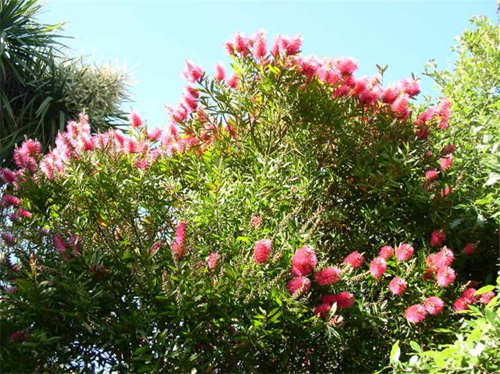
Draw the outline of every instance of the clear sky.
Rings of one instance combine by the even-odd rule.
[[[304,37],[303,53],[324,56],[352,56],[360,61],[359,75],[374,75],[377,71],[374,64],[390,65],[384,77],[385,83],[407,77],[414,73],[420,76],[427,61],[435,59],[440,66],[446,66],[448,60],[454,58],[450,48],[455,44],[455,37],[470,25],[468,21],[473,15],[484,14],[496,21],[496,1],[363,1],[279,1],[275,2],[253,1],[242,2],[230,1],[210,2],[206,1],[128,0],[49,0],[40,21],[52,23],[66,21],[64,34],[75,38],[65,42],[74,49],[75,56],[79,54],[87,56],[87,61],[114,62],[127,67],[133,78],[131,93],[132,102],[126,104],[127,111],[132,106],[152,127],[166,123],[165,104],[178,104],[185,81],[179,76],[186,58],[202,65],[211,75],[215,63],[221,61],[228,67],[229,61],[221,45],[237,31],[251,34],[260,29],[267,31],[269,44],[277,33],[289,35],[300,34]],[[422,95],[437,95],[429,78],[422,78]]]

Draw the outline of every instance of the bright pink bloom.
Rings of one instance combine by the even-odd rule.
[[[28,211],[23,208],[18,208],[15,212],[10,215],[11,220],[15,222],[17,222],[22,218],[28,219],[29,218],[33,215]]]
[[[235,55],[235,48],[234,43],[230,42],[225,42],[223,46],[225,50],[228,54],[232,56]]]
[[[386,262],[383,258],[379,257],[376,257],[371,261],[370,266],[370,272],[373,277],[378,278],[382,277],[382,276],[385,272],[387,268],[387,266]]]
[[[473,255],[476,251],[476,245],[473,243],[467,243],[463,249],[462,252],[467,255]]]
[[[336,301],[339,308],[345,308],[343,309],[349,308],[353,306],[355,302],[355,299],[353,294],[347,291],[345,291],[336,295]]]
[[[425,173],[425,176],[427,183],[428,186],[434,181],[438,178],[439,172],[436,170],[430,170]]]
[[[426,257],[425,261],[429,269],[430,270],[434,272],[438,271],[437,270],[440,266],[438,253],[431,253]]]
[[[430,297],[424,301],[424,307],[427,313],[434,315],[441,313],[444,308],[444,303],[442,299],[438,297]]]
[[[353,73],[358,68],[358,64],[357,61],[351,58],[347,57],[344,58],[336,59],[335,64],[336,62],[336,67],[341,73],[345,75],[349,75]]]
[[[185,246],[185,237],[186,223],[182,221],[180,222],[179,222],[177,226],[175,235],[175,239],[172,245],[172,250],[175,255],[179,258],[183,257],[187,252],[187,248]]]
[[[141,126],[142,124],[142,120],[141,118],[136,112],[132,111],[129,117],[129,121],[132,126],[132,127],[137,128]]]
[[[247,37],[240,33],[236,33],[234,37],[234,43],[233,43],[235,51],[241,53],[242,55],[246,55],[249,51],[249,41]]]
[[[268,260],[270,253],[271,248],[271,244],[272,244],[270,239],[264,239],[260,240],[255,243],[254,250],[253,254],[255,262],[259,264],[264,264]]]
[[[440,195],[442,199],[446,199],[450,193],[451,191],[450,187],[446,186],[443,190],[440,191]]]
[[[407,261],[411,258],[414,253],[414,248],[409,244],[403,243],[395,250],[396,260],[402,262]]]
[[[160,138],[162,133],[162,129],[158,127],[156,127],[156,128],[148,132],[147,137],[148,139],[152,141],[156,141]]]
[[[417,324],[421,322],[425,319],[426,313],[425,307],[419,304],[417,304],[411,306],[407,308],[405,312],[405,316],[408,321],[412,323]]]
[[[4,194],[2,197],[1,201],[1,205],[5,207],[12,206],[17,206],[21,203],[20,199],[12,195],[8,194]]]
[[[394,251],[393,247],[387,245],[380,248],[379,257],[383,258],[383,259],[387,260],[394,255]]]
[[[217,267],[220,256],[218,253],[214,252],[212,254],[211,252],[207,260],[207,263],[210,270],[214,270]]]
[[[63,240],[59,235],[55,235],[54,238],[55,249],[57,253],[65,252],[67,248],[66,245],[66,244]]]
[[[446,234],[441,230],[436,230],[431,233],[430,244],[432,247],[436,247],[442,245],[446,238]]]
[[[295,277],[287,283],[287,287],[288,291],[291,294],[295,294],[297,291],[301,294],[305,292],[310,288],[311,284],[311,282],[307,277],[303,276],[298,276],[300,277]]]
[[[202,78],[204,74],[204,70],[199,66],[188,60],[186,60],[185,63],[185,67],[182,73],[182,74],[188,81],[193,83],[198,81]]]
[[[495,297],[495,293],[493,291],[489,291],[480,295],[480,302],[485,305],[486,305]]]
[[[343,262],[345,264],[350,266],[354,269],[355,269],[361,266],[364,262],[364,256],[360,253],[357,251],[355,251],[346,256],[346,257]]]
[[[15,173],[11,170],[7,168],[3,168],[5,169],[0,169],[0,178],[4,180],[5,183],[9,184],[13,184],[17,181],[17,177]]]
[[[446,287],[453,283],[456,277],[456,273],[455,272],[452,268],[448,266],[444,266],[444,267],[439,268],[436,276],[437,284],[441,287]]]
[[[439,268],[451,265],[454,259],[454,255],[452,251],[449,249],[445,247],[443,247],[436,255],[436,264],[437,268]]]
[[[419,84],[417,80],[409,79],[403,79],[401,82],[402,88],[405,93],[410,97],[412,97],[412,98],[416,96],[420,93],[420,89]]]
[[[461,297],[456,300],[455,301],[453,305],[453,310],[455,311],[459,311],[468,310],[471,303],[470,300],[464,297]]]
[[[446,170],[453,165],[453,159],[452,155],[449,155],[449,156],[441,158],[440,158],[439,162],[441,170],[444,171]]]
[[[300,35],[296,35],[286,44],[285,48],[288,55],[294,55],[300,52],[300,50],[302,43],[302,38]]]
[[[5,232],[1,232],[1,237],[3,241],[6,246],[13,246],[15,245],[17,241],[16,238],[9,233]]]
[[[325,319],[326,319],[331,309],[332,304],[323,303],[314,308],[313,315],[319,315],[320,318]]]
[[[233,73],[228,80],[227,79],[226,85],[230,88],[236,89],[238,86],[239,81],[238,80],[238,75],[237,77],[236,73]]]
[[[218,63],[217,63],[215,67],[215,70],[214,79],[219,82],[225,79],[225,70],[222,64]]]
[[[389,285],[389,288],[391,292],[395,295],[399,295],[403,293],[406,289],[407,283],[404,279],[398,277],[394,277],[391,281]]]
[[[330,285],[336,283],[340,281],[342,276],[342,271],[337,267],[332,266],[325,269],[316,272],[315,275],[315,279],[318,284],[324,286]]]
[[[260,32],[255,35],[253,45],[253,56],[259,59],[265,57],[267,52],[266,49],[266,36],[264,32]]]
[[[469,300],[471,304],[477,301],[479,297],[476,295],[475,294],[477,290],[474,288],[468,288],[463,291],[462,296],[463,297]]]
[[[399,96],[391,105],[391,110],[395,113],[396,117],[405,119],[409,114],[408,103],[407,97],[405,96]]]
[[[315,252],[310,248],[305,246],[300,249],[293,255],[291,260],[292,264],[292,274],[295,276],[303,276],[309,274],[317,264],[317,260]]]
[[[443,97],[440,101],[436,107],[435,114],[436,115],[440,117],[441,117],[438,127],[442,129],[445,129],[449,126],[448,121],[450,117],[451,113],[451,104],[446,97]]]
[[[400,91],[399,87],[394,84],[392,84],[386,88],[383,93],[383,102],[387,103],[388,104],[393,104],[396,99],[398,98]]]

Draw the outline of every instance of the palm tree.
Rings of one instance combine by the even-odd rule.
[[[59,41],[61,37],[58,33],[64,23],[49,25],[39,23],[35,18],[43,6],[39,0],[0,0],[0,164],[11,166],[13,148],[27,137],[36,138],[42,143],[44,151],[50,147],[60,129],[64,128],[66,121],[78,118],[79,112],[85,112],[90,116],[94,131],[104,130],[124,123],[125,116],[119,104],[127,98],[127,75],[121,71],[104,67],[88,66],[84,65],[81,59],[69,59],[63,54],[68,49]]]

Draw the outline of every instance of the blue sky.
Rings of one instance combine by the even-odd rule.
[[[64,34],[75,38],[66,41],[76,55],[85,55],[88,62],[113,62],[126,67],[132,76],[131,103],[125,103],[127,110],[132,107],[153,127],[167,123],[165,104],[176,104],[180,98],[185,81],[180,75],[185,59],[193,60],[212,74],[215,63],[222,61],[228,67],[229,61],[221,45],[237,31],[251,34],[260,29],[267,31],[269,42],[278,34],[300,34],[304,37],[303,53],[324,56],[352,56],[360,61],[359,75],[372,75],[376,73],[375,64],[390,65],[384,77],[385,83],[407,77],[414,73],[420,76],[427,61],[435,59],[442,68],[453,55],[450,49],[455,43],[455,37],[470,25],[468,21],[473,15],[484,14],[496,21],[496,1],[363,1],[313,1],[307,2],[285,1],[271,2],[201,1],[95,0],[49,0],[40,20],[49,23],[67,21]],[[422,77],[422,94],[435,96],[436,92],[430,79]]]

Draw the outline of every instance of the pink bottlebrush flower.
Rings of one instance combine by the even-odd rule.
[[[463,291],[462,296],[463,297],[470,301],[470,304],[475,303],[478,299],[479,297],[476,295],[475,294],[477,290],[474,288],[468,288]]]
[[[294,55],[300,52],[300,49],[302,45],[302,37],[299,35],[295,35],[297,36],[292,37],[287,44],[285,48],[287,55]]]
[[[225,70],[222,64],[218,63],[217,63],[215,67],[215,71],[214,78],[217,82],[219,82],[225,79]]]
[[[351,307],[354,305],[355,301],[354,295],[351,292],[345,291],[336,295],[336,299],[337,305],[340,308],[346,309]]]
[[[15,173],[11,170],[7,168],[2,168],[4,169],[0,169],[0,177],[5,183],[10,184],[14,184],[16,181],[17,183],[17,177]]]
[[[240,33],[236,33],[234,37],[234,50],[244,55],[248,54],[249,51],[248,38],[244,36],[244,35]]]
[[[402,262],[407,261],[412,257],[414,253],[414,249],[410,244],[404,243],[403,243],[395,250],[396,260]]]
[[[310,273],[317,264],[317,260],[315,252],[310,248],[305,246],[300,249],[293,255],[291,260],[292,264],[292,274],[295,276],[304,276]]]
[[[336,98],[337,97],[345,97],[349,96],[350,88],[350,87],[346,85],[343,85],[338,87],[333,91],[332,96],[332,97]]]
[[[443,190],[440,191],[440,197],[443,199],[447,199],[447,198],[449,195],[451,191],[450,187],[446,186]]]
[[[344,264],[348,265],[354,269],[355,269],[361,266],[364,262],[364,256],[360,253],[357,251],[355,251],[346,256],[346,257],[343,262]]]
[[[185,68],[182,73],[182,74],[189,82],[194,83],[198,81],[202,78],[204,74],[204,70],[199,66],[188,60],[186,60],[185,63]]]
[[[227,81],[226,84],[228,88],[231,88],[236,89],[238,86],[239,81],[237,76],[236,73],[233,73]]]
[[[424,112],[418,115],[416,121],[416,125],[423,125],[425,124],[432,119],[433,116],[435,111],[435,108],[431,107],[432,108],[429,108]]]
[[[382,98],[383,102],[389,104],[393,104],[395,100],[399,97],[400,92],[400,88],[396,85],[395,84],[391,84],[384,90]]]
[[[430,170],[425,173],[425,177],[428,184],[433,182],[434,181],[438,178],[439,172],[436,170]]]
[[[161,137],[162,133],[162,129],[158,127],[155,128],[147,133],[147,138],[152,141],[156,141]]]
[[[264,32],[260,32],[255,35],[253,45],[253,54],[255,58],[259,59],[265,57],[267,53],[266,48],[266,36]]]
[[[436,230],[431,233],[430,244],[432,247],[436,247],[442,245],[446,238],[446,234],[441,230]]]
[[[453,310],[456,311],[461,311],[468,310],[471,303],[470,300],[464,297],[459,297],[453,304]]]
[[[489,291],[480,295],[480,299],[479,300],[482,304],[486,305],[495,297],[495,293],[493,291]]]
[[[208,267],[210,270],[214,270],[217,267],[220,256],[217,252],[212,252],[214,253],[210,253],[209,258],[208,256],[207,263]]]
[[[323,286],[327,286],[336,283],[340,281],[342,276],[342,270],[337,267],[332,266],[325,269],[316,272],[315,275],[315,279],[318,284]]]
[[[302,294],[307,291],[310,287],[311,286],[311,282],[307,277],[303,276],[298,276],[300,277],[295,277],[287,283],[287,289],[290,294],[294,294],[298,291],[301,295]]]
[[[442,312],[444,308],[444,303],[442,299],[438,297],[429,297],[431,298],[427,298],[424,302],[424,307],[427,313],[431,315],[436,315]]]
[[[177,225],[174,242],[173,242],[172,246],[172,250],[175,255],[179,258],[181,258],[187,253],[187,249],[185,246],[185,237],[186,223],[182,221],[177,224]]]
[[[158,241],[156,241],[151,247],[149,251],[152,256],[154,256],[156,254],[163,244],[164,243],[160,240]]]
[[[15,245],[17,241],[15,237],[9,233],[5,232],[1,232],[1,237],[3,241],[6,246],[13,246]]]
[[[223,46],[225,51],[230,55],[233,56],[235,55],[235,48],[234,43],[230,42],[225,42]]]
[[[313,313],[315,316],[319,316],[320,318],[325,319],[327,318],[332,306],[331,304],[323,303],[315,307]]]
[[[32,215],[31,213],[23,208],[18,208],[17,211],[15,211],[13,215],[12,215],[14,219],[15,220],[17,221],[18,219],[23,218],[27,219],[31,217]]]
[[[183,99],[182,105],[185,107],[188,113],[192,113],[195,112],[198,106],[198,103],[195,98],[194,98],[190,96],[185,96]]]
[[[369,89],[368,88],[369,82],[368,77],[364,77],[357,79],[355,78],[354,80],[355,84],[351,92],[352,95],[358,95],[364,92]]]
[[[429,254],[426,258],[425,261],[427,265],[429,270],[433,272],[436,272],[440,266],[438,253],[431,253],[433,254]]]
[[[10,342],[15,343],[20,343],[24,342],[26,338],[26,334],[22,331],[16,331],[10,335],[9,340]]]
[[[379,257],[376,257],[371,261],[370,266],[370,271],[371,275],[375,278],[380,278],[385,272],[387,268],[387,266],[386,262],[383,258]]]
[[[475,254],[476,250],[476,245],[473,243],[467,243],[463,249],[462,252],[467,255],[471,255]]]
[[[456,277],[456,273],[455,272],[452,268],[448,266],[444,266],[439,268],[436,275],[437,284],[441,287],[446,287],[452,284]]]
[[[387,260],[393,256],[395,252],[393,248],[393,247],[387,245],[380,248],[379,257],[383,258],[383,259]]]
[[[448,122],[451,115],[451,104],[446,97],[443,97],[440,101],[436,107],[435,113],[440,119],[438,126],[441,129],[445,129],[449,126]]]
[[[283,42],[283,40],[281,35],[277,35],[274,40],[270,51],[271,55],[276,57],[280,52],[281,50],[281,46]]]
[[[133,110],[130,114],[129,119],[129,121],[132,126],[132,127],[137,128],[141,126],[142,125],[142,121],[141,117],[135,112]]]
[[[389,288],[391,292],[395,295],[399,295],[403,293],[406,289],[407,283],[403,278],[396,277],[391,280],[391,281],[389,285]]]
[[[401,81],[402,89],[408,96],[412,98],[416,96],[420,93],[420,89],[418,81],[413,79],[404,79]]]
[[[406,119],[406,118],[409,114],[408,103],[407,97],[403,95],[404,96],[399,96],[391,105],[391,110],[395,113],[396,117]]]
[[[449,145],[443,147],[440,153],[441,153],[442,156],[444,156],[448,155],[452,153],[456,150],[456,148],[453,144],[449,144]]]
[[[453,158],[450,154],[449,156],[441,158],[439,160],[440,167],[442,171],[444,171],[451,167],[453,164]]]
[[[417,128],[415,131],[415,136],[420,139],[422,140],[426,140],[429,138],[430,134],[430,128],[424,124],[420,125],[419,124]]]
[[[185,91],[185,97],[189,97],[193,99],[198,99],[200,94],[199,93],[199,92],[195,87],[187,85],[184,89]]]
[[[444,266],[449,266],[453,263],[454,259],[454,253],[449,249],[445,247],[443,247],[436,255],[436,264],[437,268],[446,267]]]
[[[262,222],[262,218],[259,216],[253,216],[250,221],[251,225],[255,228],[259,227],[260,226]]]
[[[5,207],[12,206],[16,206],[20,205],[21,202],[20,199],[12,195],[8,194],[5,193],[2,197],[1,201],[1,205]]]
[[[271,244],[272,244],[270,239],[261,239],[255,243],[254,250],[253,254],[255,262],[259,264],[264,264],[268,260],[270,253],[271,248]]]
[[[411,306],[407,308],[405,312],[405,316],[408,321],[412,323],[417,324],[421,322],[425,319],[427,313],[424,307],[425,306],[419,305],[421,304],[417,304]]]
[[[66,245],[66,244],[63,240],[59,235],[55,235],[54,238],[55,249],[57,253],[65,252],[67,248]]]
[[[358,65],[357,61],[349,57],[346,57],[338,59],[335,62],[336,67],[340,72],[340,73],[345,75],[349,75],[355,72],[355,71],[358,67]]]

